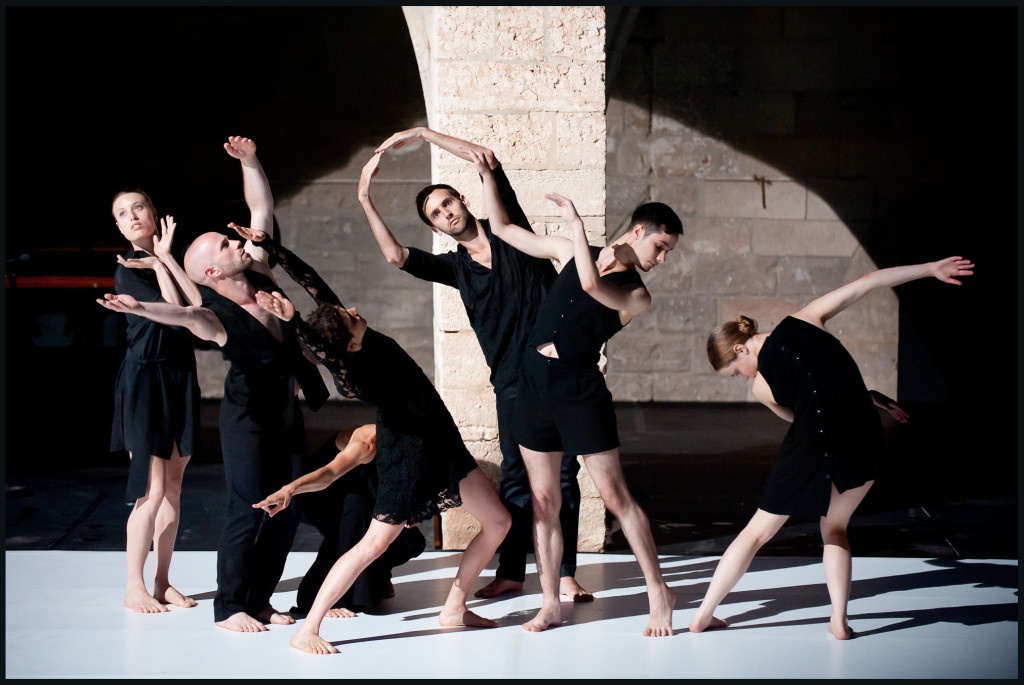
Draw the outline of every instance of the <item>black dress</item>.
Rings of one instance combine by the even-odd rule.
[[[441,511],[462,505],[458,483],[478,465],[466,447],[454,420],[433,384],[420,367],[395,340],[371,328],[367,328],[360,351],[354,352],[338,349],[322,338],[296,315],[295,320],[298,334],[304,345],[331,373],[339,392],[346,396],[355,397],[376,407],[378,491],[373,517],[388,524],[416,524],[429,519]],[[319,303],[341,305],[341,301],[314,270],[291,252],[268,237],[260,245],[274,255],[283,269]]]
[[[886,447],[881,422],[856,363],[840,341],[826,331],[799,319],[787,316],[765,340],[758,357],[758,370],[767,382],[778,404],[792,410],[794,419],[783,441],[778,458],[762,490],[760,508],[772,514],[798,516],[824,516],[827,512],[833,482],[840,493],[875,479]]]
[[[137,315],[127,314],[127,350],[116,379],[110,451],[128,451],[131,455],[125,502],[132,504],[145,495],[148,484],[150,455],[169,460],[177,443],[180,456],[192,456],[198,444],[200,428],[200,395],[192,334],[185,328],[163,325]],[[132,269],[118,264],[115,270],[115,291],[119,294],[127,294],[142,302],[164,302],[155,273],[148,269]],[[125,259],[147,257],[147,253],[140,250],[128,250]]]

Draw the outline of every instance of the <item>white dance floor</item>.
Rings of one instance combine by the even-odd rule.
[[[429,551],[395,570],[396,598],[387,601],[387,614],[325,620],[321,632],[341,653],[319,657],[298,652],[288,645],[296,626],[270,626],[267,632],[243,635],[214,627],[212,601],[215,589],[215,552],[175,552],[171,582],[200,601],[198,607],[151,615],[136,614],[122,607],[126,558],[123,552],[49,551],[7,551],[6,555],[6,679],[190,678],[497,679],[791,678],[808,679],[857,678],[1018,679],[1018,565],[1016,560],[944,560],[917,558],[855,558],[850,620],[856,637],[840,643],[826,632],[829,609],[819,558],[759,557],[717,613],[732,627],[693,635],[686,630],[711,576],[718,557],[661,556],[663,574],[678,594],[672,638],[644,638],[648,606],[639,567],[631,555],[580,554],[578,579],[597,596],[592,604],[564,605],[564,625],[542,633],[529,634],[520,627],[541,605],[533,565],[523,594],[471,603],[475,612],[500,622],[499,629],[440,629],[436,620],[461,553]],[[298,582],[315,554],[293,551],[273,603],[280,611],[291,607]],[[494,574],[492,565],[475,587],[481,587]]]

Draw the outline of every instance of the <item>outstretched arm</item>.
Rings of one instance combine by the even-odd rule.
[[[879,288],[894,287],[910,281],[932,276],[943,282],[961,286],[960,277],[973,275],[974,262],[958,256],[952,256],[939,261],[881,269],[867,274],[816,299],[797,312],[792,316],[822,328],[825,322],[862,298],[868,293]]]
[[[348,431],[348,441],[331,462],[322,467],[300,477],[252,506],[265,511],[272,517],[289,506],[292,498],[298,494],[323,490],[357,466],[372,461],[376,453],[376,427],[370,423]],[[345,432],[339,433],[337,442],[345,441]]]
[[[232,157],[239,160],[242,168],[244,197],[250,212],[249,226],[268,234],[272,233],[274,201],[269,182],[256,153],[256,144],[251,139],[239,136],[230,136],[224,146],[226,152]],[[246,244],[246,249],[260,265],[260,270],[272,278],[267,254],[264,250],[250,242]]]
[[[382,152],[378,150],[363,167],[358,185],[357,194],[359,203],[369,224],[371,231],[387,262],[400,268],[405,264],[409,254],[409,250],[397,240],[378,212],[373,202],[370,192],[372,178],[378,173]]]
[[[197,337],[213,342],[222,347],[227,341],[227,333],[220,321],[213,312],[203,307],[174,305],[164,302],[140,302],[129,295],[106,293],[103,299],[97,299],[97,303],[113,311],[140,316],[162,324],[187,328]]]
[[[510,222],[509,216],[501,200],[491,164],[489,160],[490,152],[481,153],[474,149],[468,148],[465,152],[471,159],[483,182],[483,196],[484,206],[488,216],[492,233],[515,248],[534,257],[555,260],[562,266],[573,257],[573,242],[560,236],[540,235]]]

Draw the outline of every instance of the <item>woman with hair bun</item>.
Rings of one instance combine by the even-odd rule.
[[[823,566],[832,609],[828,631],[840,641],[852,636],[847,617],[853,563],[847,535],[848,522],[872,486],[877,474],[879,457],[884,453],[884,436],[876,406],[888,411],[898,422],[908,418],[895,402],[875,391],[868,391],[852,355],[824,328],[827,321],[874,290],[932,276],[942,282],[961,286],[960,277],[973,275],[974,262],[957,256],[929,263],[879,269],[820,297],[781,321],[771,333],[758,332],[757,321],[745,315],[714,328],[707,341],[709,363],[720,375],[752,381],[752,396],[791,424],[763,490],[757,512],[726,550],[715,571],[706,594],[689,627],[693,634],[729,625],[713,613],[749,567],[756,553],[781,529],[790,516],[819,516],[823,545]]]

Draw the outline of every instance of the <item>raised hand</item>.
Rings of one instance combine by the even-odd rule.
[[[390,149],[398,150],[402,147],[409,141],[420,138],[421,129],[418,127],[395,133],[375,149],[375,153],[382,153]]]
[[[225,149],[230,156],[236,159],[242,160],[254,157],[256,153],[256,144],[251,139],[239,136],[230,136],[224,146]]]
[[[958,285],[963,284],[958,278],[960,277],[973,275],[974,263],[970,260],[962,258],[958,256],[954,256],[932,263],[932,273],[937,279],[943,282]]]
[[[290,321],[293,317],[295,313],[295,306],[281,293],[276,291],[272,292],[261,291],[257,291],[256,296],[257,304],[263,309],[273,314],[280,319],[286,321]]]
[[[166,259],[170,254],[174,233],[176,226],[173,216],[168,215],[160,220],[161,231],[159,235],[154,237],[154,254],[161,260]]]
[[[139,269],[154,269],[159,262],[158,256],[150,256],[126,259],[121,255],[117,255],[116,259],[119,264],[128,268]]]
[[[234,222],[231,222],[226,225],[233,229],[242,237],[254,243],[262,242],[267,235],[265,231],[248,227],[241,226]]]
[[[546,199],[552,201],[559,207],[562,219],[567,222],[577,221],[581,219],[571,200],[554,192],[545,194]]]

